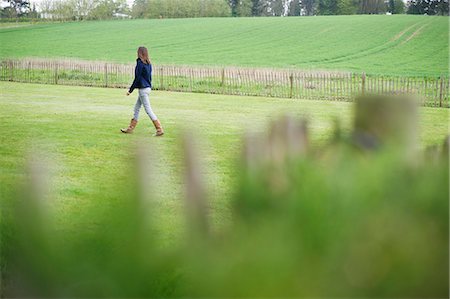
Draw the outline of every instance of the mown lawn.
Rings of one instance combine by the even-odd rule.
[[[96,206],[112,205],[124,195],[126,179],[133,164],[132,158],[136,145],[144,143],[151,148],[154,173],[153,185],[156,201],[158,232],[163,242],[171,242],[179,237],[184,224],[181,196],[183,190],[183,157],[180,148],[180,133],[187,129],[196,138],[210,197],[210,214],[216,228],[226,224],[230,218],[228,198],[236,181],[236,166],[241,149],[243,133],[247,131],[263,131],[270,122],[284,113],[308,117],[313,146],[324,143],[331,134],[333,119],[338,118],[345,133],[349,133],[352,120],[351,116],[352,104],[326,101],[314,101],[251,97],[161,92],[152,92],[151,97],[153,108],[161,120],[167,134],[162,138],[152,138],[150,134],[154,130],[142,109],[141,120],[134,135],[121,134],[119,129],[128,124],[136,94],[126,98],[124,90],[111,89],[25,84],[0,82],[1,141],[0,146],[0,202],[14,195],[24,175],[23,167],[28,153],[34,149],[38,151],[43,160],[48,160],[53,167],[51,188],[54,192],[52,204],[58,216],[57,220],[61,228],[73,232],[96,225],[95,217],[84,212]],[[420,142],[422,147],[441,143],[448,132],[448,109],[420,108],[421,124]]]

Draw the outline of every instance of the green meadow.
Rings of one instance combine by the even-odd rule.
[[[40,157],[54,167],[51,188],[55,198],[52,207],[57,211],[59,228],[75,233],[84,227],[95,226],[96,218],[86,212],[95,207],[107,207],[124,196],[123,191],[133,165],[132,158],[138,146],[143,144],[150,148],[152,154],[151,163],[155,182],[153,187],[158,230],[158,234],[165,245],[177,240],[183,227],[183,203],[181,199],[184,191],[183,170],[183,156],[180,146],[180,133],[187,130],[197,139],[200,159],[210,199],[209,212],[214,228],[220,228],[230,220],[229,199],[235,189],[238,159],[242,150],[242,139],[245,132],[264,132],[273,120],[284,114],[306,117],[309,121],[312,146],[324,145],[332,135],[333,121],[339,119],[344,133],[348,134],[352,125],[352,104],[348,103],[200,94],[162,92],[154,91],[151,95],[152,105],[167,132],[163,138],[152,138],[151,134],[154,130],[143,109],[135,133],[131,135],[121,134],[119,129],[129,124],[136,94],[126,97],[122,89],[113,89],[23,84],[1,82],[0,107],[2,135],[0,145],[0,179],[2,183],[0,198],[10,198],[17,190],[17,183],[24,179],[24,166],[27,155],[32,151],[37,151]],[[448,113],[447,109],[420,108],[420,143],[423,148],[433,145],[440,145],[448,132]]]
[[[393,16],[379,15],[369,16],[329,16],[274,18],[212,18],[190,19],[165,19],[56,23],[50,23],[19,27],[0,27],[0,58],[40,57],[49,58],[70,58],[129,63],[134,63],[137,46],[144,45],[148,47],[154,64],[195,65],[213,65],[341,70],[383,75],[433,76],[448,75],[448,17],[436,17],[403,15]]]

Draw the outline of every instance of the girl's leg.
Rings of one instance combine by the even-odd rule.
[[[139,96],[134,107],[134,114],[129,126],[127,127],[129,128],[123,128],[122,127],[121,132],[126,133],[132,133],[136,126],[138,121],[140,109],[142,104]]]
[[[140,96],[141,101],[144,107],[146,112],[152,121],[156,129],[156,134],[155,132],[154,136],[162,136],[164,133],[164,131],[159,120],[152,110],[150,105],[149,94],[151,90],[150,88],[145,88],[147,89],[141,89],[139,90]]]
[[[121,132],[126,133],[132,133],[136,126],[138,121],[139,113],[141,106],[142,105],[139,96],[134,107],[134,114],[133,118],[132,118],[129,126],[127,127],[129,128],[123,128],[122,127]]]
[[[152,121],[156,121],[157,120],[157,116],[154,113],[150,105],[149,94],[151,89],[150,88],[147,88],[143,89],[139,89],[139,93],[141,102],[146,112]]]
[[[133,119],[137,121],[139,117],[139,113],[142,105],[140,93],[139,91],[139,95],[135,104],[134,109],[134,114]]]

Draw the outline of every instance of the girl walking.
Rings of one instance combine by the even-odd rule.
[[[143,105],[145,110],[147,114],[150,118],[155,126],[156,132],[153,136],[162,136],[164,132],[160,122],[157,117],[154,113],[150,105],[149,95],[151,90],[152,70],[152,66],[149,58],[148,51],[146,47],[139,47],[137,53],[137,63],[135,69],[135,77],[133,82],[126,94],[128,96],[132,93],[134,89],[139,89],[139,94],[136,103],[134,107],[134,115],[130,123],[128,128],[121,129],[121,132],[126,133],[132,133],[135,128],[137,124],[141,107]]]

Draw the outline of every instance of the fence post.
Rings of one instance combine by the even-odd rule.
[[[54,81],[57,86],[58,82],[58,64],[57,61],[55,64],[55,68]]]
[[[349,76],[350,82],[350,100],[354,99],[353,98],[353,79],[354,75],[352,72]]]
[[[290,84],[290,93],[289,97],[292,98],[293,96],[293,76],[292,72],[289,76]]]
[[[443,98],[443,83],[444,83],[443,79],[443,75],[441,75],[440,78],[440,85],[439,100],[439,107],[443,107],[443,102],[442,104]]]
[[[164,90],[164,86],[163,83],[164,85],[163,72],[163,67],[160,67],[160,85],[159,89],[162,90]]]
[[[107,64],[106,62],[104,67],[105,73],[105,87],[108,87],[108,73]]]
[[[353,73],[350,73],[349,78],[350,87],[348,88],[350,92],[350,101],[353,100]]]
[[[189,67],[190,79],[190,90],[188,91],[192,92],[193,90],[193,81],[192,83],[193,79],[193,72],[191,67]]]
[[[223,87],[225,84],[225,68],[222,68],[221,73],[221,86]]]
[[[365,72],[363,72],[361,77],[362,81],[362,85],[361,90],[362,95],[366,94],[365,93],[365,90],[366,76]]]
[[[28,80],[29,84],[31,81],[31,75],[30,77],[31,69],[31,63],[29,60],[27,70]]]
[[[14,65],[12,60],[10,60],[9,63],[10,77],[10,81],[14,81]]]

